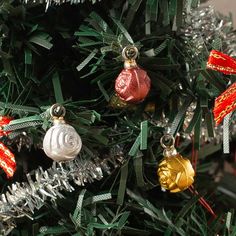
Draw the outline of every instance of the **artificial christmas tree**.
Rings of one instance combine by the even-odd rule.
[[[7,179],[3,170],[1,174],[0,219],[0,235],[183,235],[236,235],[236,227],[234,213],[236,193],[235,184],[235,115],[231,113],[225,115],[223,125],[215,126],[213,115],[214,100],[227,89],[228,85],[235,82],[235,75],[225,75],[207,68],[207,61],[212,49],[221,51],[231,56],[236,56],[236,38],[230,18],[216,13],[211,7],[199,8],[199,1],[186,0],[68,1],[24,1],[9,0],[0,2],[1,36],[1,58],[0,107],[2,117],[11,117],[8,123],[1,123],[0,141],[15,155],[16,171],[11,179]],[[116,79],[122,69],[124,59],[138,64],[122,83],[125,93],[115,90]],[[137,89],[144,78],[148,81],[140,99],[139,91],[132,88],[133,83]],[[138,49],[131,51],[123,58],[126,47]],[[129,103],[130,94],[139,100]],[[52,158],[54,162],[44,154],[43,149]],[[163,159],[161,144],[165,149]],[[62,130],[62,125],[71,128]]]

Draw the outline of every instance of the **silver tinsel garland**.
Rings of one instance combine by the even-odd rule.
[[[206,52],[208,53],[213,47],[223,51],[223,52],[232,56],[236,56],[236,36],[235,32],[233,28],[233,24],[232,20],[230,16],[226,16],[216,12],[212,6],[208,6],[203,8],[201,7],[184,14],[184,23],[182,29],[182,37],[185,43],[184,46],[185,51],[187,47],[189,53],[191,53],[193,58],[197,57],[200,54]]]
[[[212,143],[219,144],[223,142],[223,125],[215,126],[214,129],[214,137],[209,137],[208,133],[208,129],[205,120],[202,120],[201,131],[201,144],[210,143]],[[183,138],[191,140],[192,139],[191,137],[193,134],[194,133],[188,134],[184,132],[185,130],[189,125],[194,115],[194,114],[196,107],[196,103],[192,103],[188,108],[186,113],[184,123],[184,128],[183,126],[184,131],[180,134]],[[230,126],[230,130],[231,136],[236,136],[236,120],[234,119],[232,119]]]
[[[14,219],[26,216],[31,219],[35,209],[40,209],[45,203],[47,201],[55,202],[59,198],[64,198],[62,191],[66,191],[71,192],[75,190],[72,184],[73,183],[79,186],[83,186],[87,183],[91,183],[95,180],[101,180],[103,177],[103,173],[110,174],[111,170],[119,166],[124,163],[123,152],[121,146],[117,146],[112,148],[109,156],[103,159],[97,158],[93,160],[88,160],[80,158],[73,161],[62,163],[58,163],[54,162],[51,168],[44,170],[40,167],[31,173],[27,173],[27,182],[19,183],[17,182],[8,187],[8,191],[0,196],[0,235],[8,235],[15,226]],[[35,181],[31,180],[35,178]]]
[[[234,30],[232,20],[230,16],[226,16],[216,12],[212,6],[206,7],[200,7],[191,11],[186,10],[186,13],[184,13],[184,21],[181,32],[182,44],[182,50],[186,53],[186,57],[190,55],[194,60],[192,61],[196,62],[199,57],[206,61],[210,50],[215,49],[222,51],[227,54],[232,56],[236,56],[236,31]],[[203,119],[203,123],[201,127],[201,131],[202,143],[209,142],[221,143],[223,140],[223,127],[221,126],[214,127],[214,139],[208,136],[207,126]],[[191,120],[195,111],[196,104],[191,104],[187,112],[186,118],[183,125],[187,128]],[[236,121],[232,119],[230,128],[231,132],[231,135],[236,135]],[[195,73],[191,74],[191,70],[189,73],[190,82],[195,81]],[[188,63],[185,67],[189,68]],[[188,135],[184,134],[183,135],[188,137]],[[199,63],[201,63],[201,59],[200,59]]]
[[[54,5],[52,4],[59,5],[65,3],[76,4],[83,3],[87,1],[92,2],[90,3],[94,4],[99,1],[102,1],[100,0],[23,0],[23,2],[27,4],[28,3],[37,3],[46,4],[46,10],[47,10],[49,6]]]
[[[207,56],[210,50],[215,47],[232,56],[236,56],[236,34],[233,28],[232,20],[230,17],[222,15],[216,12],[212,6],[206,7],[201,7],[194,9],[185,9],[183,26],[181,30],[181,51],[186,53],[186,58],[190,57],[195,59],[201,57],[207,60]],[[209,137],[206,122],[202,119],[201,132],[201,145],[209,142],[218,144],[223,142],[223,126],[221,125],[214,127],[214,137]],[[186,139],[192,140],[193,133],[188,134],[184,132],[189,125],[192,119],[195,112],[196,106],[196,102],[191,103],[186,112],[184,122],[183,129],[184,130],[177,134]],[[164,114],[161,120],[155,121],[156,126],[167,128],[171,126],[168,118]],[[231,119],[230,130],[231,137],[236,135],[236,123],[235,119]],[[189,71],[189,66],[187,63],[186,67],[189,74],[190,82],[195,81],[195,73],[191,74],[191,71]],[[167,129],[166,132],[170,132]],[[194,62],[197,60],[193,60]]]

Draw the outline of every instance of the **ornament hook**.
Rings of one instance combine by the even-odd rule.
[[[60,104],[56,103],[57,104],[52,105],[50,109],[50,115],[55,118],[64,118],[65,114],[66,114],[66,110],[65,107]]]
[[[166,134],[162,136],[160,140],[160,143],[164,150],[163,153],[164,156],[167,157],[173,156],[177,154],[177,150],[176,150],[174,145],[175,143],[175,138],[170,134]]]
[[[174,147],[175,142],[175,138],[170,134],[166,134],[162,136],[160,140],[160,143],[163,148],[166,149]]]
[[[136,47],[133,45],[129,45],[125,47],[122,51],[122,56],[124,59],[125,60],[134,60],[136,59],[138,55],[138,51],[137,47]]]

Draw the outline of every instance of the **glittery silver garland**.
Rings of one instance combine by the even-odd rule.
[[[205,121],[203,118],[201,128],[201,144],[204,144],[208,142],[219,144],[223,142],[223,125],[219,125],[214,127],[214,137],[209,137],[208,133],[208,129]],[[196,103],[194,102],[192,103],[191,103],[187,110],[183,125],[183,129],[184,131],[179,134],[181,136],[186,139],[192,140],[191,135],[192,137],[193,133],[188,134],[184,132],[189,125],[194,115],[194,114],[196,107]],[[232,119],[230,125],[230,133],[231,137],[236,136],[236,120],[234,119]]]
[[[213,127],[214,137],[209,137],[208,133],[208,129],[205,121],[203,118],[202,122],[201,127],[201,135],[200,144],[203,145],[206,143],[212,143],[219,144],[223,142],[223,125],[220,125]],[[192,102],[194,103],[191,103],[186,112],[185,117],[183,124],[183,130],[177,133],[177,136],[181,136],[184,139],[191,141],[194,134],[193,131],[190,133],[186,133],[185,131],[189,125],[194,115],[196,107],[196,102]],[[167,118],[164,113],[162,117],[158,120],[152,121],[156,126],[161,127],[166,129],[165,132],[169,134],[170,130],[171,124],[168,118]],[[232,117],[230,125],[230,136],[232,137],[236,136],[236,114]]]
[[[86,0],[23,0],[23,2],[27,4],[28,3],[37,3],[46,4],[46,9],[47,11],[48,7],[52,5],[52,4],[59,5],[64,3],[68,3],[75,4],[84,3]],[[92,4],[96,4],[95,3],[102,0],[87,0],[88,1],[92,2]]]
[[[231,18],[216,12],[212,6],[207,7],[201,7],[191,11],[184,13],[184,23],[181,31],[182,33],[182,38],[185,42],[184,46],[184,50],[188,49],[188,51],[193,58],[200,54],[212,49],[212,45],[222,48],[223,52],[232,56],[236,56],[236,36],[235,32],[233,28],[233,23]]]
[[[185,52],[193,58],[197,58],[202,56],[206,58],[206,54],[213,48],[221,50],[225,53],[232,56],[236,56],[236,32],[233,27],[232,19],[228,16],[226,16],[216,12],[212,6],[206,7],[199,7],[194,10],[190,11],[187,8],[184,14],[184,22],[181,30],[182,46],[181,50]],[[207,127],[203,119],[201,129],[201,143],[210,142],[214,142],[218,144],[223,141],[223,129],[222,124],[214,128],[214,138],[208,136],[208,132]],[[189,124],[194,114],[196,104],[192,103],[190,106],[186,114],[186,117],[184,123],[184,128],[188,127]],[[232,136],[236,135],[236,122],[233,118],[230,125],[231,135]],[[195,80],[195,75],[190,73],[189,76],[191,81]],[[185,138],[190,138],[191,134],[190,135],[182,133]]]
[[[14,219],[26,216],[33,220],[32,215],[36,209],[40,209],[45,203],[47,201],[55,202],[59,198],[64,198],[62,191],[66,191],[71,192],[75,190],[71,182],[72,181],[79,186],[84,186],[85,184],[94,182],[94,180],[101,180],[103,177],[103,173],[111,174],[111,169],[117,168],[119,166],[124,162],[123,152],[121,146],[117,146],[111,149],[109,156],[104,159],[97,158],[93,160],[88,160],[80,158],[73,161],[62,163],[54,162],[51,168],[44,170],[40,167],[31,173],[27,173],[27,182],[19,183],[17,182],[8,187],[8,191],[0,196],[0,235],[8,235],[15,227]]]

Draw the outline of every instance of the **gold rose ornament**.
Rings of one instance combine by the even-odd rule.
[[[174,137],[168,134],[162,137],[160,141],[161,145],[164,149],[163,153],[164,157],[162,161],[159,164],[158,168],[157,173],[159,177],[159,181],[162,188],[168,190],[173,193],[179,192],[185,190],[193,184],[194,180],[195,173],[190,161],[186,158],[182,157],[177,151],[174,146],[175,141]],[[165,144],[165,140],[169,141],[169,145]]]

